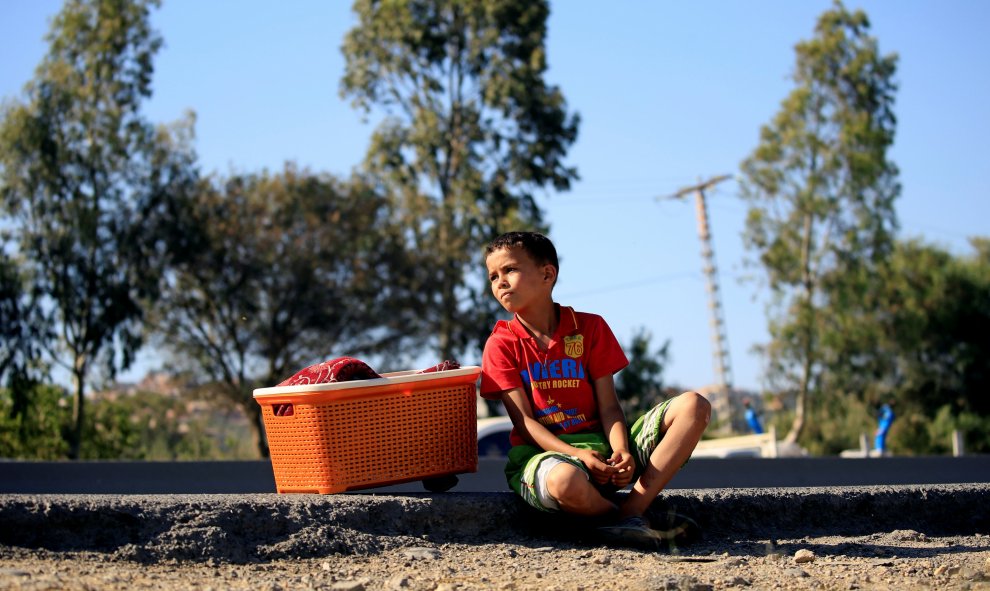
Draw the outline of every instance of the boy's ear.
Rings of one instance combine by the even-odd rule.
[[[544,276],[544,281],[550,281],[552,284],[556,279],[557,270],[551,265],[548,264],[543,266]]]

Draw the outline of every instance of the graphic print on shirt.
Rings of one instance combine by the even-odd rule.
[[[537,421],[552,431],[556,431],[565,430],[569,427],[583,423],[587,420],[585,414],[579,413],[577,408],[565,409],[561,409],[559,405],[552,397],[548,397],[545,408],[536,409],[534,413]]]
[[[586,373],[583,365],[580,360],[570,359],[558,359],[544,362],[535,362],[529,367],[520,372],[523,382],[534,389],[545,390],[560,388],[577,388],[585,377]]]
[[[585,369],[580,359],[584,352],[583,335],[564,336],[564,351],[569,358],[532,363],[530,367],[520,372],[523,382],[531,387],[534,397],[541,391],[563,390],[580,388],[586,375]],[[552,431],[564,431],[588,421],[586,415],[577,408],[562,408],[548,393],[544,407],[535,409],[535,417],[539,422]]]
[[[565,352],[569,357],[576,358],[580,358],[584,352],[583,335],[566,336],[564,338]]]

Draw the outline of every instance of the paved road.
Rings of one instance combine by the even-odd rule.
[[[730,459],[693,459],[671,482],[669,489],[800,487],[950,484],[990,482],[990,456],[967,456],[963,457],[826,458]],[[271,465],[268,461],[212,462],[32,462],[0,461],[0,494],[197,494],[267,493],[276,491]],[[455,492],[497,492],[506,490],[502,459],[481,458],[478,472],[460,475]],[[420,482],[411,482],[398,485],[376,488],[375,492],[424,492]]]

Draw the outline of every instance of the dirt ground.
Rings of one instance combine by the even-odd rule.
[[[509,494],[405,495],[0,495],[0,591],[49,589],[135,591],[143,589],[284,591],[297,590],[441,591],[495,589],[530,590],[651,590],[768,589],[861,590],[990,589],[990,484],[810,489],[709,489],[665,494],[651,509],[654,521],[675,510],[695,517],[704,534],[701,540],[665,552],[622,549],[603,545],[582,521],[534,512]]]
[[[990,589],[990,535],[930,537],[911,529],[853,537],[811,537],[798,539],[704,540],[674,551],[655,552],[584,545],[540,546],[547,541],[520,540],[519,544],[434,544],[426,537],[376,552],[309,558],[236,563],[210,559],[204,562],[168,560],[144,563],[93,552],[57,552],[0,546],[0,589],[41,591],[50,589],[128,591],[145,589],[278,591],[285,590],[343,590],[442,591],[488,589],[525,590],[655,590],[702,591],[713,589],[832,589],[841,590]]]

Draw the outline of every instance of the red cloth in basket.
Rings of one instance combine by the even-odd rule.
[[[350,357],[341,357],[322,362],[305,368],[277,385],[284,386],[305,385],[378,378],[382,377],[363,361]]]
[[[424,369],[418,372],[419,374],[431,373],[441,371],[455,370],[460,368],[460,364],[456,361],[452,360],[446,360],[442,362],[429,368]]]

